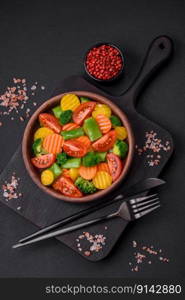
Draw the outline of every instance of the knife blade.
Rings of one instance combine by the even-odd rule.
[[[113,199],[106,199],[106,201],[100,204],[96,205],[94,205],[86,209],[82,210],[52,224],[46,227],[35,232],[34,233],[23,238],[18,241],[20,243],[25,242],[34,237],[36,237],[42,234],[50,231],[57,228],[57,227],[65,225],[73,221],[78,219],[106,206],[110,205],[120,200],[124,200],[124,198],[136,195],[150,190],[151,189],[162,185],[165,184],[165,181],[158,178],[146,178],[125,189],[120,189],[114,193],[118,195],[113,195]]]

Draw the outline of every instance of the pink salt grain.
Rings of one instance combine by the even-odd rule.
[[[89,233],[90,232],[83,232],[83,234],[79,235],[77,239],[76,238],[77,243],[77,247],[79,251],[82,251],[83,248],[80,240],[85,240],[89,242],[90,244],[89,249],[85,249],[84,251],[84,255],[87,256],[89,256],[94,252],[98,252],[103,249],[103,247],[105,244],[106,237],[102,234],[98,234],[94,235]],[[88,252],[88,255],[87,254]]]
[[[3,197],[4,197],[6,201],[13,200],[11,199],[16,199],[20,197],[22,196],[22,193],[21,196],[20,195],[20,193],[18,193],[18,187],[20,179],[21,178],[16,177],[15,173],[13,173],[13,176],[12,174],[10,182],[5,181],[5,182],[2,186]]]
[[[141,268],[142,263],[143,265],[143,261],[149,265],[153,264],[151,259],[154,259],[154,257],[160,261],[161,262],[167,263],[169,262],[169,258],[164,257],[159,254],[163,251],[160,249],[158,250],[154,249],[154,246],[150,246],[150,247],[143,245],[145,246],[139,245],[136,241],[132,241],[132,247],[136,249],[139,250],[133,253],[134,257],[134,262],[129,262],[129,266],[131,267],[131,271],[134,272],[138,272]]]
[[[137,247],[137,242],[135,241],[133,241],[133,246],[134,248]]]
[[[36,88],[36,85],[33,85],[31,88],[32,91],[36,90],[37,86]]]
[[[143,155],[146,151],[146,155],[147,161],[146,159],[147,164],[151,167],[157,166],[160,164],[161,156],[159,153],[160,152],[167,152],[171,150],[170,143],[169,141],[163,142],[162,141],[162,140],[157,137],[157,133],[152,130],[150,132],[146,132],[145,135],[145,139],[144,144],[141,148],[137,145],[136,144],[135,148],[139,156]]]
[[[28,89],[26,80],[24,77],[23,79],[17,78],[13,78],[12,82],[13,86],[8,86],[2,95],[0,95],[0,106],[2,106],[4,110],[0,112],[0,115],[4,116],[8,116],[12,113],[20,114],[19,113],[21,109],[22,111],[24,107],[27,103],[29,99],[31,101],[32,96],[34,96],[37,88],[37,82],[30,88]],[[27,119],[30,115],[27,111],[26,113],[26,117]],[[31,95],[30,90],[35,92],[31,93],[34,95]],[[32,103],[35,107],[36,103],[36,102]],[[20,118],[19,119],[20,121],[24,121]],[[12,117],[11,120],[13,120]]]

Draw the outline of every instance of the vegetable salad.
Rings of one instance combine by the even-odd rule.
[[[39,116],[40,127],[34,132],[32,149],[33,151],[32,164],[41,171],[41,181],[43,185],[50,186],[64,195],[70,197],[78,198],[107,188],[118,179],[124,167],[124,163],[128,153],[127,132],[118,116],[114,115],[108,105],[95,102],[85,97],[79,97],[74,94],[65,94],[62,98],[58,106],[54,107],[50,113],[41,113]]]

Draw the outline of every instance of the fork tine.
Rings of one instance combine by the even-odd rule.
[[[161,206],[160,204],[158,205],[157,205],[149,209],[143,211],[139,213],[135,214],[135,219],[141,218],[143,216],[155,210]]]
[[[160,199],[159,198],[156,198],[146,201],[139,203],[141,202],[134,204],[131,205],[131,206],[133,209],[144,206],[145,205],[149,204],[155,201],[156,200]]]
[[[154,202],[147,205],[143,205],[142,207],[134,209],[133,212],[134,213],[140,212],[147,209],[148,208],[149,208],[155,205],[160,203],[160,201],[156,201],[159,199],[157,197]]]
[[[140,197],[133,199],[132,199],[128,202],[131,204],[135,204],[143,201],[151,198],[157,196],[157,192],[156,194],[154,194],[147,196]]]

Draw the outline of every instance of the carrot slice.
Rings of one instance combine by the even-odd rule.
[[[101,162],[103,163],[98,164],[98,171],[104,171],[108,173],[109,174],[110,174],[110,170],[108,164],[109,163]]]
[[[83,166],[80,166],[79,171],[80,176],[84,178],[85,179],[90,180],[94,178],[97,172],[97,166],[87,167]]]
[[[63,139],[61,135],[57,134],[51,134],[44,138],[43,143],[43,149],[47,151],[49,153],[51,153],[56,154],[61,152],[62,150],[63,143]]]
[[[95,119],[96,119],[97,122],[102,133],[104,134],[108,133],[111,129],[112,125],[111,122],[108,117],[102,114],[98,114]]]
[[[75,129],[80,127],[78,126],[80,125],[78,125],[74,123],[69,123],[67,124],[62,127],[62,131],[67,131]]]
[[[69,169],[63,169],[62,174],[62,176],[69,178],[71,178],[70,175]]]
[[[84,144],[88,150],[88,152],[91,145],[91,142],[89,138],[86,136],[82,136],[76,139],[76,140]]]

